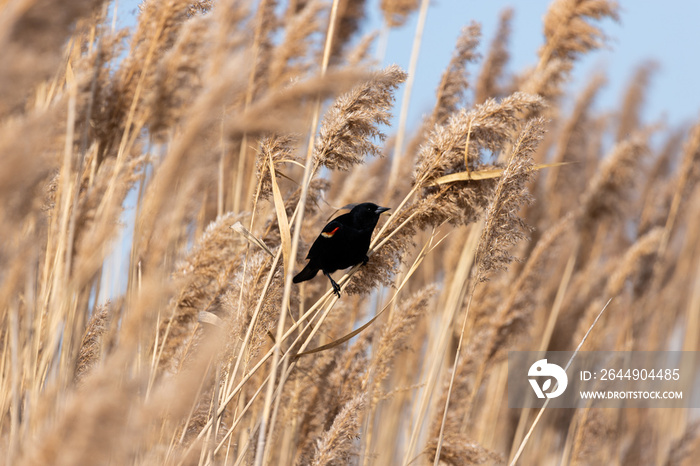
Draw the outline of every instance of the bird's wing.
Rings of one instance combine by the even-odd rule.
[[[334,236],[340,229],[345,226],[341,223],[334,220],[327,224],[323,229],[320,235],[320,237],[326,238],[330,238]]]
[[[312,258],[319,249],[321,244],[335,235],[342,229],[347,228],[344,224],[336,220],[331,221],[325,226],[320,234],[316,239],[310,249],[307,255],[307,259]]]

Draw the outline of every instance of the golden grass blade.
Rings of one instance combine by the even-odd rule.
[[[232,229],[242,235],[251,243],[259,247],[267,253],[272,257],[276,256],[265,243],[254,235],[238,221],[230,227]]]
[[[301,163],[295,160],[289,159],[281,159],[280,162],[289,163],[293,164],[301,168],[304,168],[304,164]],[[294,181],[292,179],[282,174],[280,174],[280,176],[284,176],[288,179],[292,181]]]
[[[281,239],[282,243],[283,259],[285,274],[290,270],[293,265],[291,262],[291,232],[289,223],[285,208],[284,202],[276,178],[276,174],[271,156],[270,155],[269,160],[270,173],[273,195],[275,209],[279,226]]]
[[[467,181],[491,179],[499,178],[504,172],[505,168],[496,168],[492,169],[488,169],[456,173],[443,176],[435,180],[427,186],[435,186],[460,181]],[[560,162],[554,163],[537,164],[533,166],[532,171],[539,170],[546,168],[557,167],[570,164],[573,162]]]
[[[295,360],[303,356],[312,354],[331,349],[341,345],[359,334],[367,328],[389,308],[387,305],[383,309],[367,322],[360,327],[344,336],[329,343],[310,350],[303,351],[295,355],[293,359]]]
[[[223,320],[219,317],[211,312],[205,311],[200,311],[198,314],[198,321],[201,323],[206,323],[221,328],[225,328],[225,324]]]

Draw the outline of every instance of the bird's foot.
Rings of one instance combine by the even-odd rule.
[[[340,286],[332,279],[331,278],[331,282],[333,289],[334,293],[336,294],[339,299],[340,297]]]
[[[338,298],[340,298],[340,293],[341,289],[339,285],[333,279],[330,274],[324,272],[324,273],[329,279],[331,283],[333,289],[334,295],[335,293]]]

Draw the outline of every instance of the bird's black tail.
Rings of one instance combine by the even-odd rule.
[[[315,277],[319,270],[318,268],[314,268],[310,266],[309,262],[293,279],[293,283],[298,283],[309,280]]]

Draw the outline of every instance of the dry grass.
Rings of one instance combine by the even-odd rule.
[[[543,20],[546,42],[528,70],[512,77],[505,74],[512,11],[506,11],[489,49],[482,47],[478,23],[465,27],[437,90],[434,109],[416,129],[391,127],[395,99],[408,74],[396,66],[378,69],[367,62],[372,36],[358,37],[368,4],[348,1],[239,2],[145,1],[134,31],[112,31],[105,19],[108,6],[95,1],[48,2],[0,2],[0,40],[7,64],[0,68],[0,262],[0,451],[5,465],[156,464],[495,464],[513,458],[535,414],[506,408],[505,356],[508,350],[574,350],[609,297],[614,299],[586,341],[585,350],[700,348],[700,228],[700,122],[689,131],[670,129],[661,149],[650,144],[650,135],[664,130],[644,124],[640,109],[654,65],[641,64],[615,113],[596,114],[592,104],[605,79],[597,75],[565,113],[566,82],[580,56],[602,45],[605,36],[594,20],[617,17],[617,5],[605,0],[556,0]],[[545,411],[519,458],[520,464],[693,464],[700,438],[697,422],[674,410]],[[377,229],[367,265],[336,276],[344,291],[338,300],[321,279],[293,286],[290,279],[322,224],[342,205],[371,200],[393,208]],[[387,29],[403,23],[420,1],[381,1]],[[442,176],[485,170],[501,167],[500,178],[443,183]],[[129,265],[125,276],[114,276],[109,255],[120,255]],[[574,162],[566,167],[534,172],[533,163]],[[122,294],[106,296],[109,281],[127,283]],[[373,318],[355,337],[336,341]]]

